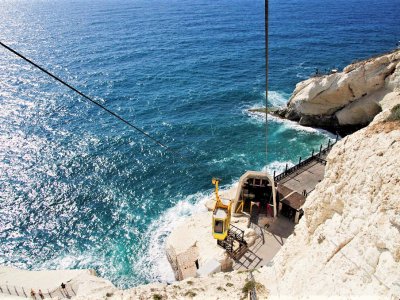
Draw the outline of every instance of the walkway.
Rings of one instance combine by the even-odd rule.
[[[244,270],[253,269],[260,266],[265,265],[273,258],[283,245],[288,237],[292,234],[295,224],[287,219],[286,217],[280,216],[270,223],[268,228],[265,226],[270,219],[260,217],[258,225],[252,223],[251,226],[260,237],[253,246],[252,245],[242,257],[234,262],[233,269],[238,270]]]
[[[319,152],[315,154],[313,151],[310,157],[302,161],[300,156],[298,164],[288,169],[287,166],[285,171],[275,177],[274,173],[275,182],[277,189],[277,200],[281,203],[285,204],[295,210],[299,212],[309,194],[314,190],[316,185],[323,179],[325,170],[326,161],[326,157],[334,144],[335,144],[337,140],[333,143],[329,140],[327,147],[323,149],[321,144]]]
[[[72,284],[73,279],[82,274],[87,274],[89,270],[59,270],[49,271],[45,270],[41,271],[34,271],[22,270],[10,267],[0,266],[0,298],[4,298],[6,296],[11,299],[10,296],[22,298],[38,299],[42,299],[39,293],[39,288],[41,291],[44,298],[48,299],[53,298],[64,299],[68,299],[76,295],[77,287]],[[61,283],[65,284],[65,288],[61,288]],[[32,289],[35,294],[31,295]]]
[[[326,157],[337,140],[332,144],[330,140],[326,148],[321,146],[318,153],[312,152],[310,157],[305,160],[299,159],[299,163],[291,168],[286,167],[285,171],[274,177],[277,188],[277,201],[285,204],[291,207],[296,211],[300,211],[310,192],[314,190],[316,185],[323,179],[325,170],[326,161]],[[293,221],[282,215],[278,215],[278,217],[274,219],[261,215],[251,219],[251,226],[260,237],[241,257],[234,262],[233,268],[236,270],[249,270],[264,265],[270,262],[283,245],[288,237],[293,233],[295,225]]]

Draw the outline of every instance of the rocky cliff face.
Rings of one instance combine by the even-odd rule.
[[[394,52],[347,66],[342,72],[316,77],[298,83],[286,107],[278,112],[280,116],[296,121],[302,125],[320,127],[333,131],[345,131],[362,127],[368,124],[381,111],[387,109],[400,102],[400,49]]]
[[[328,157],[325,178],[308,198],[305,207],[305,214],[294,233],[274,259],[273,266],[262,269],[262,282],[268,282],[272,299],[281,295],[296,297],[321,296],[336,296],[357,298],[368,297],[375,299],[399,299],[400,293],[400,121],[384,121],[391,112],[387,111],[377,116],[369,126],[345,138],[334,147]]]

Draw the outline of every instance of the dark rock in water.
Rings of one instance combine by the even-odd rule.
[[[338,128],[339,126],[337,119],[335,115],[326,116],[318,116],[312,115],[314,116],[308,115],[302,115],[299,120],[299,124],[305,126],[319,127],[328,128]]]
[[[248,112],[255,113],[267,113],[265,112],[274,114],[280,109],[278,108],[273,107],[271,109],[270,106],[267,110],[265,107],[259,107],[261,108],[256,108],[248,109]]]
[[[275,111],[272,115],[286,119],[297,122],[302,126],[318,128],[326,130],[331,132],[335,134],[339,134],[342,137],[353,133],[358,130],[364,127],[369,124],[345,125],[340,125],[335,115],[305,115],[301,114],[295,110],[290,108],[282,108]]]
[[[286,118],[293,121],[299,121],[301,118],[301,116],[295,109],[287,108],[284,116]]]

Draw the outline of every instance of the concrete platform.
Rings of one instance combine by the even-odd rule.
[[[251,224],[251,227],[259,234],[261,238],[257,240],[255,244],[248,249],[240,259],[234,262],[233,269],[238,270],[246,270],[251,269],[265,265],[270,262],[283,245],[288,237],[293,233],[295,224],[285,217],[280,216],[270,223],[268,229],[265,224],[273,219],[261,218],[259,220],[259,225]]]

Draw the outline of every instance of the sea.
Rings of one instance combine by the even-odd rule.
[[[265,102],[265,86],[264,1],[254,0],[73,0],[1,0],[0,5],[0,40],[39,64],[168,146],[166,150],[47,76],[2,47],[0,51],[0,264],[33,270],[91,268],[120,288],[127,288],[151,282],[169,282],[175,280],[164,251],[167,235],[188,216],[204,209],[204,200],[213,193],[212,177],[220,177],[223,190],[232,187],[246,170],[281,171],[334,138],[334,134],[272,117],[268,119],[267,156],[265,116],[249,113],[247,109],[263,106]],[[351,62],[392,50],[400,40],[400,0],[270,0],[269,5],[269,106],[284,106],[298,82],[309,78],[317,69],[322,72],[344,67]]]

